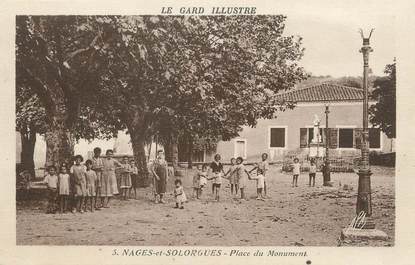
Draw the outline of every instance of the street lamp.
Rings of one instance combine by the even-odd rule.
[[[363,40],[363,45],[360,51],[363,55],[364,68],[363,73],[363,127],[361,151],[361,161],[359,170],[357,173],[359,177],[356,210],[356,215],[349,227],[342,230],[341,234],[341,238],[355,240],[367,239],[386,240],[388,237],[386,233],[380,230],[375,229],[375,224],[372,218],[371,189],[371,185],[370,178],[371,174],[369,163],[369,147],[368,114],[368,87],[369,53],[373,51],[369,42],[373,29],[371,29],[368,39],[364,37],[362,30],[359,30]]]
[[[356,208],[356,214],[358,215],[362,212],[364,212],[366,219],[365,226],[362,228],[369,229],[374,229],[375,224],[371,218],[372,213],[371,192],[371,183],[370,178],[371,174],[369,162],[369,142],[368,119],[368,82],[369,60],[369,53],[373,51],[369,44],[370,39],[373,29],[370,31],[369,38],[364,37],[362,29],[360,31],[363,41],[363,45],[360,51],[363,55],[363,130],[362,134],[361,157],[361,162],[360,167],[358,173],[359,178],[358,187],[358,192]]]
[[[328,118],[328,114],[330,113],[328,104],[326,104],[325,107],[326,126],[325,131],[325,135],[326,139],[325,144],[325,157],[324,161],[323,180],[323,186],[332,186],[330,180],[331,180],[330,175],[330,171],[329,152],[329,135]]]

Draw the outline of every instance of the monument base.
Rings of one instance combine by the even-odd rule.
[[[323,144],[311,143],[309,145],[309,157],[324,157],[325,155],[325,148],[321,145]]]
[[[388,235],[384,232],[380,230],[376,229],[362,229],[350,228],[346,228],[341,231],[341,239],[344,240],[350,240],[354,241],[355,240],[359,241],[360,240],[382,240],[384,241],[388,239]]]

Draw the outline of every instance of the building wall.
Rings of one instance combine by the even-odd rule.
[[[130,136],[124,131],[118,131],[118,138],[113,138],[109,140],[97,139],[90,141],[82,139],[74,145],[74,153],[77,155],[82,155],[84,158],[84,160],[89,159],[93,156],[93,150],[95,147],[99,147],[102,149],[102,153],[104,156],[107,149],[116,149],[115,155],[132,155],[133,153],[130,141]],[[40,135],[37,136],[34,153],[34,160],[36,168],[40,168],[44,167],[46,160],[46,143],[44,137]],[[16,163],[20,163],[21,146],[21,142],[20,133],[16,131]],[[149,151],[146,147],[146,152],[151,151],[150,160],[155,158],[156,153],[156,145],[157,144],[153,143]],[[162,147],[158,144],[157,148],[162,150]]]
[[[300,104],[292,110],[277,113],[277,118],[268,120],[259,120],[256,128],[245,127],[238,137],[229,141],[218,143],[217,153],[221,154],[223,161],[228,161],[235,156],[235,145],[238,140],[246,142],[246,154],[245,158],[249,161],[255,161],[259,159],[262,153],[268,153],[272,162],[280,160],[290,152],[297,152],[308,153],[308,148],[300,148],[300,128],[309,127],[313,127],[314,115],[317,115],[320,120],[320,128],[325,128],[325,104],[311,103],[309,104]],[[329,109],[329,127],[334,128],[338,127],[345,128],[362,128],[362,103],[331,103]],[[270,148],[270,127],[286,127],[286,147],[282,149],[278,149]],[[375,150],[382,152],[391,152],[393,148],[392,145],[392,140],[388,138],[381,132],[381,148]],[[339,148],[330,150],[331,154],[356,156],[360,156],[360,149],[344,149]],[[211,160],[213,154],[210,154],[206,157],[207,161]]]

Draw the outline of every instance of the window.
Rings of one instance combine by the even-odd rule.
[[[246,140],[242,139],[241,140],[237,139],[239,140],[235,140],[235,144],[234,157],[241,157],[245,159],[246,157]]]
[[[287,128],[270,128],[270,148],[285,148],[286,136],[285,137],[286,129]]]
[[[194,151],[192,157],[193,162],[205,162],[205,151]]]
[[[354,129],[350,128],[339,128],[338,133],[338,139],[339,139],[338,143],[338,147],[341,148],[352,148],[355,146],[353,145],[354,139]]]
[[[369,128],[369,147],[374,149],[378,149],[381,148],[381,138],[380,129],[378,128]]]

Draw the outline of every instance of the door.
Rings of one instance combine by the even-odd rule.
[[[244,140],[236,140],[235,143],[235,157],[241,157],[245,159],[246,157],[246,141]]]

